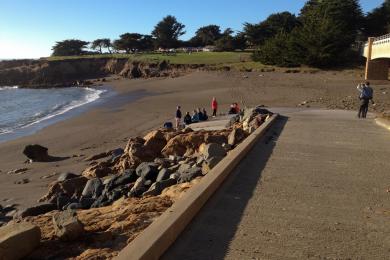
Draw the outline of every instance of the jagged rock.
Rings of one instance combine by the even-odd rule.
[[[100,196],[104,188],[102,181],[98,178],[96,178],[88,180],[82,192],[82,196],[85,197],[87,197],[96,198]]]
[[[180,183],[189,182],[197,177],[202,176],[202,169],[198,167],[193,167],[185,172],[181,173],[179,179],[178,178],[178,183]]]
[[[95,201],[95,199],[91,198],[82,197],[79,202],[81,206],[81,208],[85,209],[89,209]]]
[[[114,186],[119,186],[131,183],[136,181],[138,177],[135,170],[133,169],[128,169],[121,175],[116,178],[114,182]]]
[[[222,146],[225,150],[227,152],[231,150],[232,148],[233,147],[229,144],[225,143],[223,143]]]
[[[138,176],[143,178],[146,180],[151,180],[154,182],[156,179],[159,172],[158,171],[158,165],[154,163],[150,163],[144,162],[145,163],[141,163],[136,169],[136,172]]]
[[[56,203],[57,207],[58,210],[62,210],[64,207],[72,202],[71,197],[65,194],[62,194],[62,193],[58,195],[56,199]]]
[[[177,181],[179,179],[180,175],[180,173],[176,172],[174,173],[172,173],[169,178],[172,179],[176,180]]]
[[[68,204],[65,208],[65,210],[73,210],[80,209],[84,208],[82,206],[82,204],[75,202],[73,203]]]
[[[39,246],[41,237],[41,233],[40,228],[30,223],[24,222],[19,223],[14,223],[1,227],[0,228],[0,258],[6,260],[21,259],[29,255],[35,248]]]
[[[81,235],[84,233],[84,228],[81,222],[78,220],[76,212],[72,210],[66,210],[66,211],[58,213],[59,214],[54,215],[52,219],[53,221],[54,229],[56,236],[62,240],[67,241],[72,241],[76,239]]]
[[[156,179],[156,182],[162,181],[168,179],[169,179],[170,173],[170,171],[168,169],[164,168],[160,170]]]
[[[106,162],[101,162],[94,166],[90,167],[83,171],[82,176],[89,178],[101,178],[106,176],[110,174],[111,173],[111,169],[108,166]]]
[[[234,146],[236,145],[246,138],[247,136],[245,132],[242,128],[236,128],[234,129],[233,129],[228,138],[228,144],[232,146]]]
[[[207,160],[213,157],[224,157],[226,154],[226,152],[222,145],[212,143],[204,146],[204,148],[201,152],[205,159],[206,160]]]
[[[152,184],[148,191],[144,192],[143,195],[144,196],[155,196],[160,195],[162,191],[166,188],[171,186],[177,184],[177,181],[174,179],[166,179],[168,180],[159,181]]]
[[[155,158],[154,162],[159,165],[163,168],[166,168],[170,166],[171,162],[171,160],[164,158]]]
[[[106,206],[110,204],[110,202],[108,200],[107,194],[102,194],[99,198],[95,200],[91,206],[91,208],[97,208]]]
[[[82,176],[74,178],[63,181],[58,181],[54,182],[49,185],[49,190],[47,194],[38,201],[53,200],[51,199],[56,198],[61,194],[65,194],[69,196],[70,197],[74,195],[78,198],[80,196],[83,190],[88,179]]]
[[[46,162],[50,160],[50,156],[48,154],[48,148],[42,146],[37,144],[33,144],[35,145],[28,145],[24,148],[23,153],[26,156],[30,159],[36,162]]]
[[[124,153],[124,149],[120,148],[116,148],[118,149],[115,149],[111,151],[110,150],[111,158],[111,163],[115,163],[115,161],[117,161]]]
[[[217,165],[224,157],[213,157],[209,159],[208,160],[203,162],[202,167],[202,174],[205,175]]]
[[[22,218],[24,218],[30,216],[35,216],[43,214],[57,209],[57,205],[52,203],[43,203],[45,204],[41,204],[26,208],[19,211],[17,215]]]
[[[161,155],[161,150],[163,149],[167,142],[166,140],[163,132],[159,130],[156,130],[149,133],[143,138],[145,141],[144,145],[145,149],[151,153],[151,155],[155,155],[152,157],[159,157],[157,156]]]
[[[67,172],[68,173],[64,173],[60,174],[60,175],[57,180],[59,181],[63,181],[78,177],[81,176],[73,173]]]
[[[190,164],[182,163],[184,164],[180,164],[180,166],[177,171],[180,173],[182,173],[188,171],[192,166]]]
[[[206,132],[204,131],[196,131],[198,132],[193,132],[181,134],[178,135],[169,140],[166,146],[162,149],[162,154],[167,157],[170,155],[182,156],[186,154],[190,154],[195,152],[198,148],[204,141]]]
[[[204,164],[203,163],[205,160],[203,156],[198,156],[196,160],[196,164],[195,165],[199,167],[200,167]]]
[[[224,135],[213,135],[207,134],[205,137],[205,143],[216,143],[222,145],[222,144],[227,142],[227,137]]]
[[[135,182],[138,178],[138,175],[137,175],[135,170],[133,169],[127,169],[123,174],[123,175],[116,176],[109,180],[110,181],[106,184],[105,189],[107,192],[112,190],[117,187]]]
[[[174,172],[178,170],[180,166],[181,165],[178,164],[174,165],[168,168],[168,170],[171,170],[169,171]]]
[[[129,197],[138,197],[142,195],[147,189],[144,183],[145,181],[146,180],[142,177],[139,177],[132,188],[131,189],[128,194]]]

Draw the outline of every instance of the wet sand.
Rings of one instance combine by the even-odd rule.
[[[357,105],[355,85],[362,80],[361,71],[345,71],[343,72],[319,72],[314,74],[273,72],[266,73],[260,72],[243,73],[235,72],[196,72],[177,78],[160,78],[137,80],[120,79],[116,80],[111,79],[107,82],[118,94],[99,105],[77,116],[47,127],[34,134],[0,144],[0,204],[4,205],[16,203],[22,207],[35,204],[38,199],[46,193],[48,184],[56,179],[59,173],[68,172],[81,173],[88,165],[83,158],[107,150],[125,146],[128,138],[143,134],[152,129],[160,126],[166,121],[173,121],[176,106],[181,104],[183,113],[198,107],[204,107],[210,112],[210,103],[213,96],[217,97],[220,112],[227,111],[230,103],[239,102],[241,107],[262,104],[275,107],[296,107],[303,102],[308,106],[322,108],[353,108]],[[26,157],[21,153],[26,144],[36,144],[48,147],[50,155],[70,158],[59,162],[24,164]],[[382,82],[374,87],[377,94],[377,108],[390,108],[390,83]],[[19,168],[29,168],[25,173],[18,175],[7,175],[8,171]],[[23,179],[29,179],[27,184],[14,184]]]

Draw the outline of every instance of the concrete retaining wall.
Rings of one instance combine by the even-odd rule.
[[[126,260],[131,259],[147,260],[158,259],[171,245],[208,200],[220,186],[226,178],[240,162],[244,156],[248,153],[259,139],[263,136],[266,131],[272,124],[279,115],[275,114],[265,123],[261,126],[232,151],[196,185],[186,192],[181,199],[174,203],[174,205],[165,212],[126,247],[121,251],[116,259]]]

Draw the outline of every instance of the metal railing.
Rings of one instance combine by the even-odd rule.
[[[374,40],[375,41],[373,42],[382,40],[386,39],[390,39],[390,32],[389,34],[383,35],[375,38]]]

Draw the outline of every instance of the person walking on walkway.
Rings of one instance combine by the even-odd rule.
[[[211,104],[212,112],[213,110],[212,116],[215,117],[216,117],[218,105],[217,101],[215,97],[213,97]]]
[[[177,106],[176,114],[175,117],[176,125],[176,129],[178,130],[180,126],[182,115],[181,111],[181,107],[179,106]]]
[[[368,110],[369,104],[370,99],[374,105],[373,96],[373,90],[370,86],[370,83],[368,82],[365,83],[360,83],[357,87],[358,91],[360,92],[359,97],[360,101],[360,105],[358,115],[359,118],[366,118]]]

